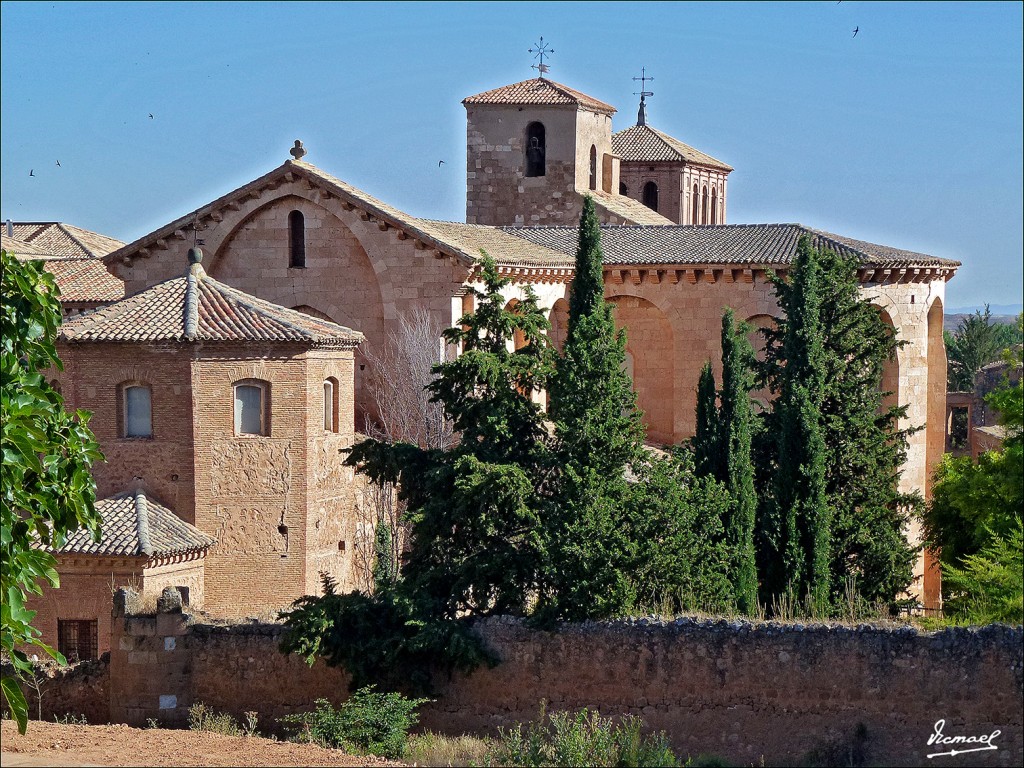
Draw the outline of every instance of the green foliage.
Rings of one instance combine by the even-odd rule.
[[[37,544],[60,546],[68,533],[84,525],[99,537],[99,518],[94,509],[95,487],[90,472],[91,464],[102,459],[96,441],[86,425],[89,417],[85,412],[65,413],[62,396],[48,383],[43,371],[61,367],[54,344],[61,319],[58,289],[40,262],[19,262],[12,255],[2,251],[2,307],[0,361],[0,419],[2,423],[2,469],[0,473],[0,588],[0,647],[11,660],[17,676],[31,673],[31,666],[20,647],[33,645],[62,662],[64,658],[40,641],[38,632],[31,624],[35,614],[24,606],[29,594],[42,594],[41,582],[59,586],[55,557]],[[15,678],[3,678],[2,692],[23,734],[27,723],[27,705]]]
[[[998,325],[992,323],[989,305],[986,304],[984,313],[976,310],[974,314],[962,319],[959,325],[953,333],[943,332],[947,357],[947,387],[949,391],[972,391],[974,387],[974,376],[981,367],[998,359],[1003,350],[1008,344],[1004,341],[1008,334]]]
[[[923,515],[923,527],[927,545],[939,551],[944,573],[954,574],[951,581],[944,577],[943,592],[958,588],[984,597],[977,583],[967,589],[965,578],[982,579],[987,571],[996,579],[999,569],[986,570],[986,563],[1007,562],[998,558],[1000,548],[1014,539],[1024,501],[1024,432],[1024,379],[1018,378],[1015,384],[1008,376],[1003,385],[989,395],[988,401],[997,412],[1007,433],[1000,450],[984,452],[976,462],[969,457],[945,456],[935,471],[932,498]],[[1007,353],[1007,361],[1014,367],[1021,365],[1021,349],[1017,347]],[[985,609],[969,610],[962,601],[958,610],[965,616],[981,617]]]
[[[586,194],[581,215],[574,275],[570,296],[568,330],[571,335],[577,320],[595,314],[604,303],[604,290],[602,262],[603,258],[600,242],[600,229],[593,198]]]
[[[764,364],[758,366],[760,382],[770,387],[775,397],[754,440],[758,482],[764,482],[771,495],[760,505],[758,529],[759,564],[766,601],[791,589],[801,600],[807,594],[825,610],[842,602],[849,576],[854,576],[859,595],[870,604],[880,599],[892,603],[909,585],[916,553],[902,533],[922,503],[919,497],[898,492],[899,472],[905,460],[910,430],[901,430],[897,422],[906,415],[906,407],[883,407],[882,370],[901,344],[873,306],[859,297],[855,260],[824,250],[819,252],[804,238],[788,282],[777,279],[773,282],[784,317],[777,319],[775,328],[762,330],[767,342]]]
[[[385,516],[381,515],[378,519],[375,530],[374,543],[374,556],[373,577],[376,591],[386,590],[393,586],[397,578],[397,565],[394,560],[392,550],[393,544],[391,527]]]
[[[482,738],[470,735],[448,736],[430,731],[426,731],[409,737],[405,763],[426,768],[449,768],[453,766],[473,766],[484,765],[491,747],[491,740],[486,737]]]
[[[585,767],[680,766],[663,732],[644,736],[642,718],[626,715],[617,724],[611,718],[603,718],[596,712],[586,709],[574,713],[558,712],[547,715],[542,708],[540,719],[525,728],[520,724],[508,730],[501,729],[499,741],[489,756],[488,765],[537,767],[544,766]]]
[[[280,719],[283,723],[301,727],[300,737],[330,748],[339,748],[351,753],[372,754],[391,759],[399,759],[405,756],[408,743],[408,731],[419,720],[415,710],[429,699],[409,699],[397,693],[376,693],[371,685],[355,691],[336,709],[325,698],[315,701],[316,709],[310,712],[286,716]]]
[[[464,620],[447,620],[421,613],[401,588],[402,582],[394,589],[377,592],[371,596],[356,592],[338,595],[332,578],[324,575],[322,596],[305,596],[294,603],[292,609],[282,614],[287,630],[281,644],[281,652],[299,654],[311,665],[320,657],[330,666],[342,666],[351,675],[350,689],[355,690],[375,682],[387,690],[425,692],[431,691],[433,674],[437,672],[471,671],[481,664],[494,664],[495,660],[469,631]]]
[[[693,450],[695,469],[699,476],[710,476],[721,479],[723,475],[721,463],[722,459],[722,448],[719,430],[720,420],[717,402],[718,393],[711,362],[707,361],[702,368],[697,389],[696,420],[695,434],[690,443]]]
[[[1024,623],[1024,529],[1019,512],[1006,535],[990,534],[987,542],[978,553],[965,556],[960,566],[942,564],[943,587],[949,596],[944,606],[946,615],[958,623],[983,624],[998,622],[1018,625]]]

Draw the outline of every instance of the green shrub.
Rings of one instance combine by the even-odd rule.
[[[197,702],[188,709],[188,722],[190,730],[211,732],[231,736],[240,736],[244,733],[231,715],[224,713],[217,713],[203,703]]]
[[[548,716],[542,707],[540,719],[525,728],[520,724],[507,731],[501,729],[499,742],[487,757],[486,764],[505,766],[563,766],[569,768],[580,766],[639,768],[643,766],[678,766],[679,762],[669,746],[664,732],[644,736],[642,719],[631,715],[623,717],[617,725],[611,718],[603,718],[596,712],[586,709],[574,713],[556,712]]]
[[[325,699],[317,699],[315,711],[286,716],[280,722],[300,727],[299,737],[332,748],[341,748],[348,752],[365,753],[396,759],[405,756],[408,743],[408,731],[419,719],[414,710],[429,699],[409,699],[399,693],[375,693],[372,685],[355,691],[337,710]]]
[[[1020,625],[1024,620],[1024,524],[1018,515],[1005,536],[996,534],[989,528],[990,539],[979,553],[965,556],[960,567],[942,564],[944,588],[950,596],[944,608],[952,623],[967,624],[984,624],[996,622]]]

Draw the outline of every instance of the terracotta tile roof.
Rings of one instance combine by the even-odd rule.
[[[672,225],[674,222],[638,201],[622,195],[606,193],[602,190],[592,190],[588,193],[593,197],[595,202],[598,206],[603,207],[613,214],[625,219],[632,224],[661,226]]]
[[[101,259],[45,259],[45,269],[53,274],[60,292],[60,300],[64,303],[106,303],[116,301],[124,297],[125,293],[124,282],[119,278],[111,274]]]
[[[680,161],[731,172],[732,167],[678,140],[647,125],[636,125],[612,135],[612,146],[615,153],[620,156],[622,162],[676,162]]]
[[[3,250],[16,256],[22,259],[43,259],[53,257],[50,253],[44,249],[31,243],[7,236],[6,229],[0,236],[0,246]]]
[[[184,276],[167,280],[115,303],[68,320],[61,328],[61,339],[74,342],[110,341],[131,342],[184,341],[220,342],[225,341],[302,342],[315,346],[353,347],[364,339],[362,334],[344,327],[252,296],[210,278],[198,263],[190,265]]]
[[[856,256],[863,266],[886,268],[941,266],[956,267],[960,262],[852,239],[814,230],[799,224],[755,224],[749,225],[691,226],[602,226],[602,246],[605,264],[615,265],[644,264],[722,264],[786,266],[794,261],[800,236],[810,235],[816,247],[826,247],[840,253]],[[577,245],[578,227],[504,227],[506,232],[567,255],[574,255]]]
[[[545,78],[536,78],[504,86],[468,97],[463,100],[463,105],[486,104],[569,105],[585,108],[592,111],[611,115],[617,111],[614,107],[564,85]]]
[[[509,266],[547,266],[559,268],[574,266],[574,259],[549,248],[512,235],[502,229],[490,226],[420,219],[419,223],[422,229],[437,239],[474,258],[479,258],[482,249],[500,265]]]
[[[94,542],[87,529],[80,529],[69,535],[63,547],[52,551],[61,554],[72,554],[131,557],[140,556],[158,557],[206,550],[217,541],[180,518],[170,510],[150,499],[142,491],[122,493],[96,502],[96,509],[102,520],[100,541]]]
[[[100,258],[124,246],[122,241],[68,224],[59,222],[12,222],[14,239],[33,246],[37,251],[37,255],[43,254],[54,257]]]

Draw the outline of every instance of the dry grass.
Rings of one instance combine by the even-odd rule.
[[[403,762],[416,766],[443,768],[450,766],[463,766],[482,765],[491,746],[488,740],[468,735],[450,737],[428,731],[421,734],[410,736],[407,754]]]

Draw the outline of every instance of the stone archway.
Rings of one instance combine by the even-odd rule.
[[[564,349],[564,345],[567,338],[568,331],[569,303],[563,298],[556,300],[549,314],[549,320],[551,327],[548,333],[549,338],[553,346],[561,353]]]
[[[628,352],[632,359],[633,379],[639,406],[644,413],[644,422],[648,430],[648,438],[654,442],[672,443],[675,438],[674,420],[675,410],[675,358],[674,335],[668,316],[652,302],[636,296],[621,295],[607,297],[615,306],[615,321],[618,326],[626,328]]]
[[[900,394],[899,390],[900,378],[900,371],[899,350],[897,347],[893,356],[884,363],[881,384],[881,391],[890,393],[882,398],[882,408],[886,410],[900,403]],[[888,311],[877,305],[873,305],[886,325],[896,334],[895,324]]]

